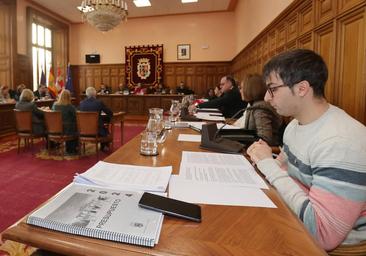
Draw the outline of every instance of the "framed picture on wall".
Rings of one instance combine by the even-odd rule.
[[[190,44],[178,44],[177,47],[177,59],[180,60],[190,60],[191,56],[190,48]]]

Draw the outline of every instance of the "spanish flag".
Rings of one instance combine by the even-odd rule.
[[[51,67],[49,72],[48,83],[48,87],[49,93],[53,96],[51,97],[56,98],[58,94],[58,91],[55,85],[55,80],[53,72],[53,68]]]

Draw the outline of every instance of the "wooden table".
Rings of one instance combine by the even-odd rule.
[[[208,205],[202,205],[202,224],[166,216],[163,225],[159,242],[154,248],[150,248],[77,236],[40,228],[26,224],[24,219],[2,233],[3,238],[25,243],[37,247],[67,255],[106,255],[110,256],[117,255],[197,255],[201,256],[210,255],[289,255],[306,256],[327,255],[314,241],[303,225],[280,198],[275,189],[272,188],[264,191],[272,200],[278,208],[266,208]],[[164,144],[159,146],[159,155],[152,157],[139,155],[140,137],[136,137],[104,160],[113,163],[133,164],[151,166],[161,166],[172,165],[175,175],[179,172],[180,159],[183,150],[194,151],[202,151],[198,143],[188,142],[177,142],[178,133],[196,133],[192,130],[187,129],[174,129],[170,131]]]

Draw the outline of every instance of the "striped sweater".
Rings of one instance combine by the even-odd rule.
[[[292,120],[285,130],[284,139],[284,146],[281,153],[277,159],[265,159],[260,161],[256,164],[260,170],[277,190],[285,201],[303,222],[319,243],[326,250],[332,250],[340,244],[354,244],[366,239],[366,127],[335,106],[330,105],[329,109],[317,120],[307,125],[299,125],[297,120]]]

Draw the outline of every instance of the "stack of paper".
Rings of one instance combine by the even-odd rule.
[[[169,187],[169,197],[194,203],[232,205],[252,206],[261,207],[276,207],[261,189],[268,189],[267,185],[261,177],[256,172],[253,167],[245,157],[241,155],[183,151],[179,175],[172,175]]]
[[[116,164],[100,161],[98,163],[82,174],[77,174],[74,178],[75,183],[99,186],[107,188],[129,190],[152,191],[162,192],[166,191],[167,186],[172,170],[172,166],[160,167],[153,167],[129,165]]]

